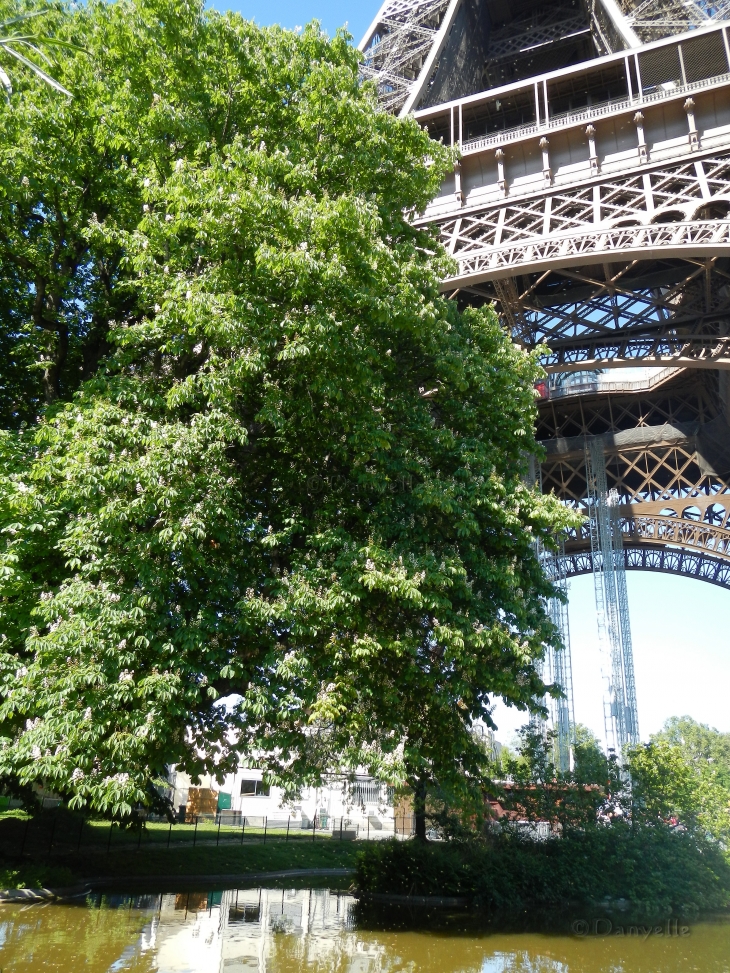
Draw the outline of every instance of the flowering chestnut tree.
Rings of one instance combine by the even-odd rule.
[[[57,100],[30,76],[0,119],[3,296],[0,467],[1,775],[16,786],[43,783],[77,805],[120,816],[158,799],[155,788],[172,762],[195,774],[233,769],[241,756],[262,762],[273,780],[293,789],[339,766],[362,766],[389,781],[456,791],[482,779],[486,757],[472,730],[498,696],[526,709],[545,693],[534,663],[557,637],[542,607],[550,590],[532,550],[568,523],[562,506],[525,486],[526,457],[535,452],[533,385],[541,373],[535,360],[510,343],[490,309],[462,311],[438,292],[450,262],[432,235],[409,221],[434,196],[453,158],[411,119],[398,120],[378,110],[373,93],[358,77],[357,54],[343,33],[330,40],[314,24],[297,34],[210,12],[191,0],[95,0],[60,19],[55,31],[89,53],[59,55],[59,79],[76,97]]]

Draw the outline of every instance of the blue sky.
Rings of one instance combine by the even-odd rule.
[[[657,574],[630,572],[627,579],[635,659],[640,727],[643,739],[659,729],[668,716],[685,714],[725,731],[730,731],[730,639],[727,632],[730,619],[730,592],[700,581]],[[570,618],[577,719],[602,737],[601,685],[592,579],[588,576],[574,579],[570,585]],[[220,9],[233,9],[263,25],[277,23],[291,29],[317,18],[330,34],[346,23],[357,45],[381,3],[341,2],[334,0],[242,0],[212,4]],[[495,714],[499,727],[498,738],[507,742],[525,719],[521,714],[499,706]]]
[[[239,2],[217,2],[210,5],[222,10],[228,9],[236,11],[262,25],[277,23],[289,29],[301,26],[314,19],[318,19],[328,33],[333,34],[337,28],[348,23],[348,30],[353,35],[355,44],[359,43],[363,35],[379,8],[381,2],[365,3],[343,3],[336,0],[300,0],[296,3],[289,0],[239,0]]]

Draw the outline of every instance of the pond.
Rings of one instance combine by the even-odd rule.
[[[235,890],[135,896],[96,894],[72,904],[0,905],[0,973],[80,971],[93,973],[301,973],[527,973],[730,973],[730,920],[699,921],[655,919],[637,923],[620,917],[566,916],[550,924],[524,920],[508,931],[475,914],[390,907],[376,911],[362,907],[352,896],[325,890],[253,888]]]

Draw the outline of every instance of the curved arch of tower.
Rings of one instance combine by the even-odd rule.
[[[617,749],[639,738],[625,572],[635,568],[686,575],[730,588],[730,22],[730,0],[556,0],[552,5],[517,0],[386,0],[362,41],[363,75],[375,83],[384,109],[400,114],[413,113],[433,137],[460,148],[459,162],[418,222],[436,227],[457,268],[442,290],[461,304],[495,303],[514,340],[530,349],[541,345],[548,378],[539,388],[539,436],[547,453],[539,471],[542,487],[587,513],[585,527],[566,539],[564,554],[546,565],[560,585],[570,575],[592,573],[604,661],[606,745]],[[553,718],[558,731],[572,719],[568,619],[557,603],[551,610],[566,642],[566,655],[546,662],[568,697]]]

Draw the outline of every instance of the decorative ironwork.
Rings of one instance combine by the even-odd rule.
[[[679,549],[659,548],[625,548],[623,553],[625,569],[658,572],[688,577],[714,584],[730,590],[730,561]],[[576,554],[566,555],[565,562],[566,577],[571,577],[594,572],[591,551]]]

